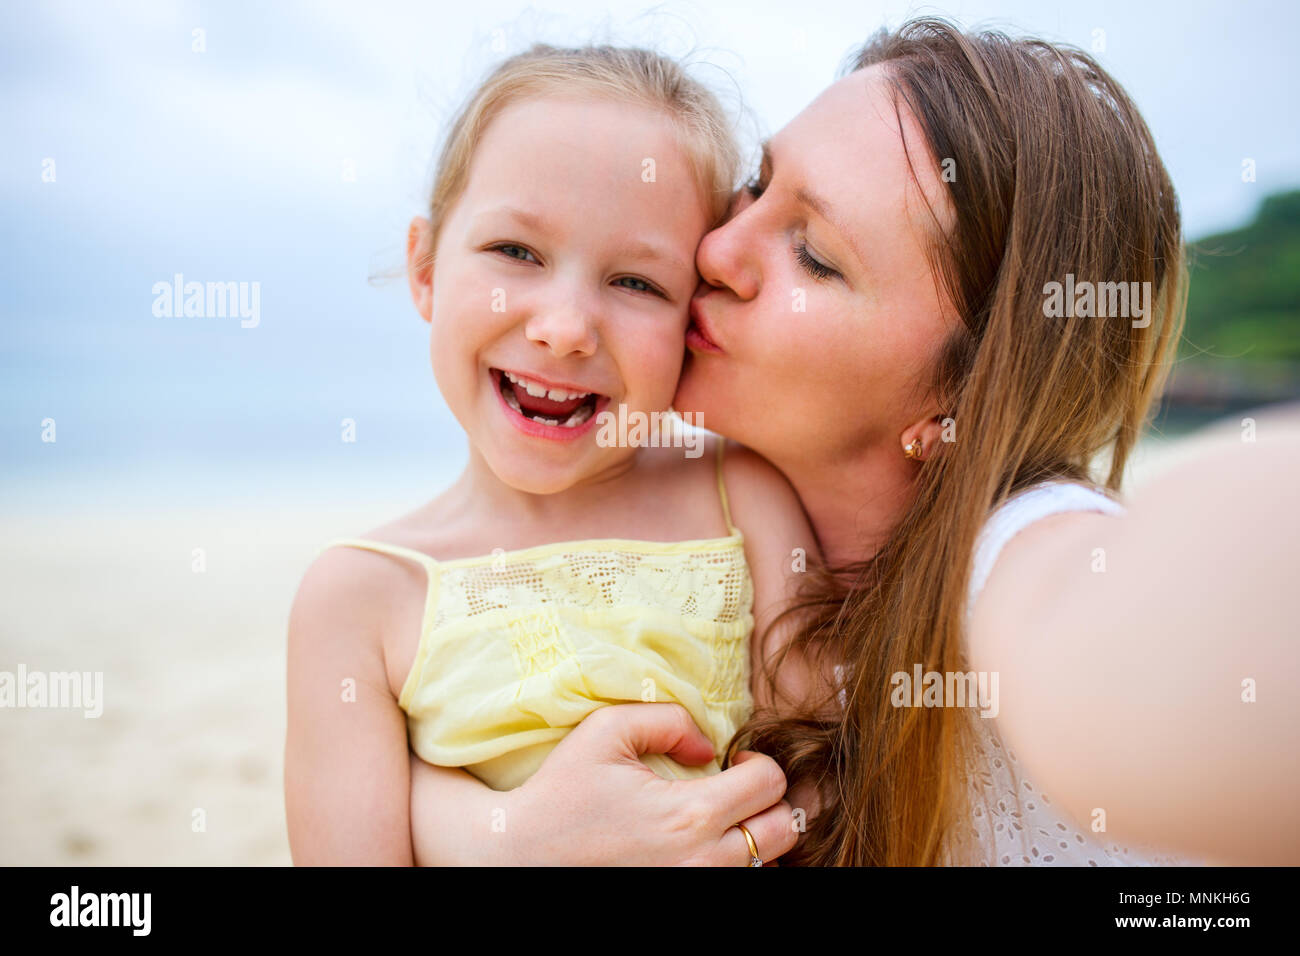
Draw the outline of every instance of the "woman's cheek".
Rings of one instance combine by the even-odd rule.
[[[825,297],[809,294],[804,311],[794,308],[766,329],[765,360],[749,379],[762,381],[765,393],[780,396],[780,415],[798,422],[814,421],[828,414],[828,409],[840,408],[866,375],[870,363],[865,361],[868,344],[866,336],[857,331],[845,329],[835,303]]]

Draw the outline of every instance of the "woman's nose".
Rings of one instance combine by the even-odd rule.
[[[741,299],[752,299],[759,293],[760,283],[755,246],[752,234],[752,219],[744,213],[753,203],[746,190],[742,190],[743,195],[737,197],[728,220],[705,235],[697,248],[696,265],[701,277],[712,286],[731,289]]]

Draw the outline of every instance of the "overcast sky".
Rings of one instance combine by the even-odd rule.
[[[423,335],[400,280],[375,289],[366,278],[400,264],[405,225],[425,202],[436,140],[448,115],[492,62],[536,40],[639,42],[706,61],[705,78],[736,93],[766,133],[777,130],[829,83],[846,54],[878,27],[923,12],[1032,33],[1091,49],[1132,94],[1152,128],[1180,194],[1189,237],[1241,224],[1265,194],[1300,184],[1300,124],[1296,120],[1298,8],[1293,2],[954,2],[941,5],[819,0],[636,4],[469,2],[183,2],[174,3],[44,2],[9,6],[0,40],[0,195],[5,211],[0,251],[1,438],[20,459],[34,420],[59,410],[73,435],[100,435],[99,451],[178,449],[241,421],[226,450],[293,447],[319,417],[330,442],[344,413],[373,415],[365,434],[396,455],[412,437],[393,408],[414,408],[435,446],[455,429],[437,405]],[[192,279],[260,281],[263,319],[258,329],[154,319],[151,286],[179,272]],[[1256,161],[1256,182],[1241,182],[1245,158]],[[372,420],[388,411],[391,428]],[[258,421],[272,430],[252,438]],[[52,159],[54,182],[41,178]]]

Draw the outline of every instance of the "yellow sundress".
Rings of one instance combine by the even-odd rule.
[[[407,715],[411,749],[430,764],[465,768],[497,791],[521,786],[569,730],[598,708],[620,702],[664,701],[682,704],[715,747],[715,760],[698,767],[687,767],[661,755],[644,755],[642,761],[665,778],[691,778],[718,772],[727,743],[752,710],[749,657],[753,593],[741,532],[732,525],[722,473],[724,442],[719,440],[715,471],[728,537],[670,542],[611,539],[572,541],[443,562],[402,546],[361,539],[340,539],[325,546],[358,547],[417,562],[427,571],[428,586],[417,653],[397,703]]]

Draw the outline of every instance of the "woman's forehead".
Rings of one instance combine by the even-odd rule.
[[[909,219],[916,213],[915,204],[906,201],[918,185],[946,227],[951,207],[939,173],[944,158],[932,156],[922,128],[905,101],[896,96],[883,67],[875,66],[853,72],[827,88],[770,141],[778,167],[783,162],[795,166],[801,178],[813,179],[847,220],[873,218],[892,210]],[[927,222],[930,216],[921,206],[921,214]]]

